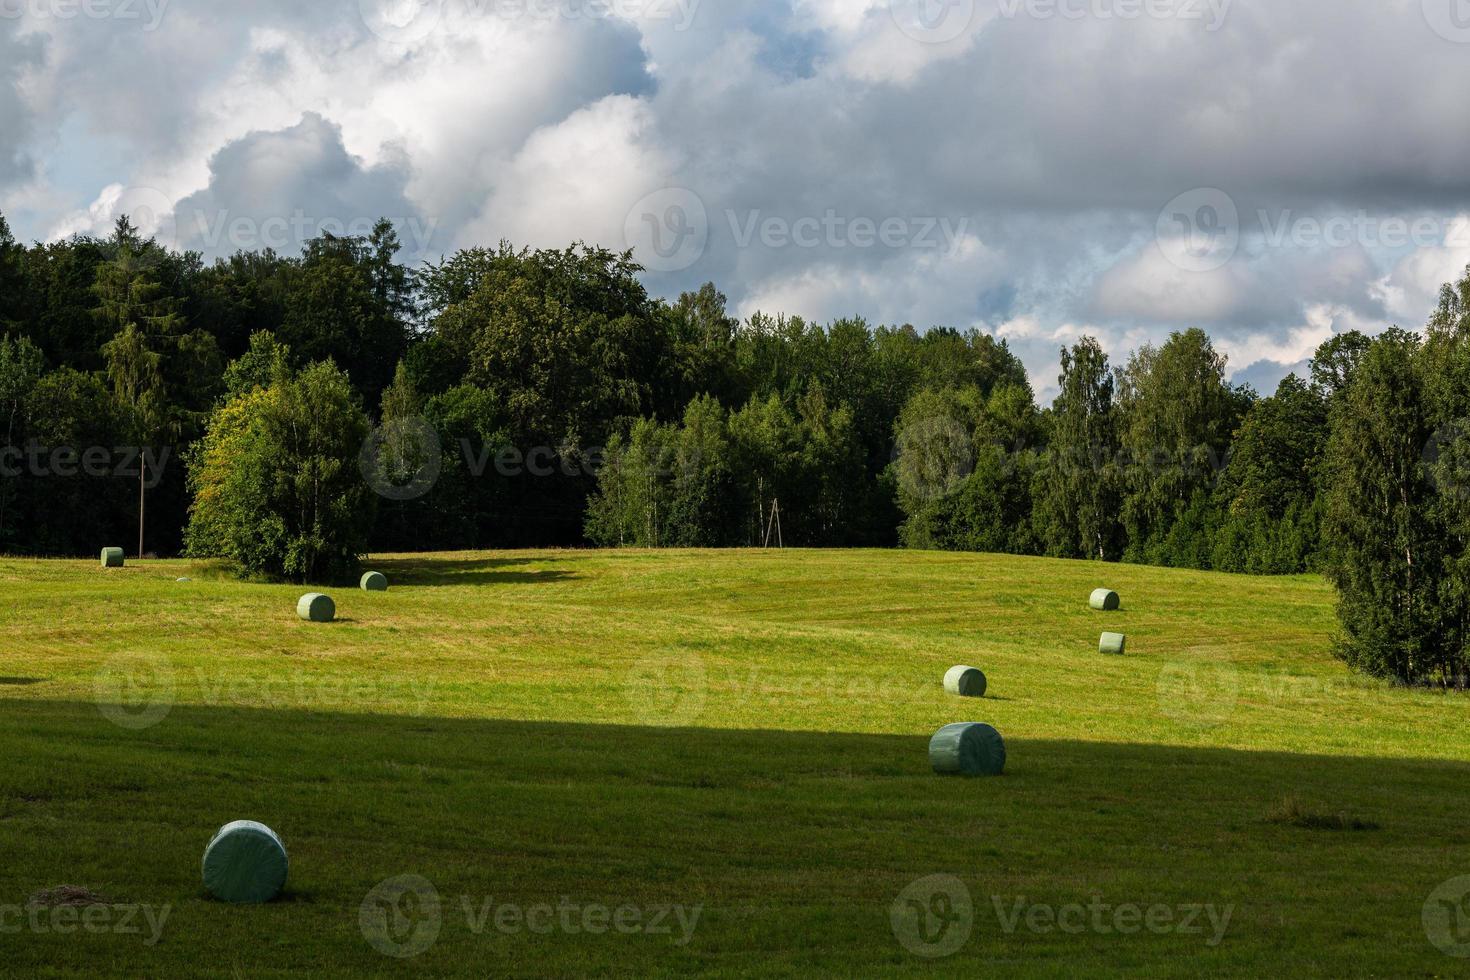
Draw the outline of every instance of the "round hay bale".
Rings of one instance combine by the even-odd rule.
[[[388,581],[383,574],[375,571],[369,571],[364,574],[360,581],[360,588],[364,591],[370,592],[377,591],[387,591],[388,587]]]
[[[217,832],[206,848],[202,862],[202,876],[205,887],[217,899],[231,903],[254,904],[267,902],[279,895],[287,880],[289,865],[288,855],[282,841],[269,827],[255,821],[243,820],[227,824]]]
[[[1099,652],[1103,654],[1124,655],[1126,647],[1126,636],[1118,633],[1104,632],[1100,638]]]
[[[976,668],[961,665],[953,667],[946,673],[944,680],[944,689],[950,694],[958,696],[980,698],[984,697],[987,687],[987,679],[984,673]]]
[[[101,566],[105,568],[119,568],[124,567],[125,561],[125,554],[123,548],[113,547],[109,547],[101,549]]]
[[[1116,592],[1106,589],[1097,589],[1091,594],[1090,605],[1092,609],[1102,611],[1117,611],[1121,605],[1120,597]]]
[[[967,776],[998,775],[1003,772],[1006,759],[1004,742],[999,732],[989,724],[973,723],[957,723],[945,726],[932,737],[929,748],[930,761],[935,772],[944,775],[962,775]]]
[[[335,620],[335,603],[331,598],[322,594],[312,593],[302,596],[298,602],[297,611],[300,618],[307,621],[319,623],[329,623]]]

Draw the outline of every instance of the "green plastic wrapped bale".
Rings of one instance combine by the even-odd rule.
[[[984,673],[976,668],[961,665],[951,668],[946,674],[944,680],[944,689],[950,694],[963,697],[983,698],[987,688],[987,679]]]
[[[255,821],[244,820],[232,822],[221,828],[207,846],[202,860],[202,875],[205,888],[220,901],[243,904],[256,904],[270,901],[279,895],[287,880],[289,865],[287,852],[281,840],[269,827]]]
[[[335,604],[331,598],[322,594],[313,593],[302,596],[298,603],[297,610],[299,617],[304,620],[317,623],[329,623],[335,620]]]
[[[1102,634],[1099,647],[1099,652],[1105,654],[1124,655],[1126,646],[1126,635],[1111,632]]]
[[[1006,759],[1004,742],[999,732],[989,724],[973,723],[957,723],[946,726],[934,735],[929,746],[930,761],[935,772],[940,774],[969,776],[998,775],[1003,772]]]
[[[124,567],[125,561],[125,554],[123,548],[112,547],[102,549],[101,554],[101,566],[105,568],[119,568]]]
[[[388,581],[383,574],[375,571],[369,571],[363,575],[360,581],[360,588],[364,591],[370,592],[377,591],[387,591],[388,587]]]
[[[1121,604],[1119,595],[1115,592],[1107,589],[1097,589],[1092,594],[1090,600],[1091,609],[1102,611],[1115,611],[1119,609]]]

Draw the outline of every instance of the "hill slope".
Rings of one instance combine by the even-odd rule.
[[[1452,972],[1459,964],[1435,947],[1460,939],[1435,888],[1470,869],[1470,735],[1464,698],[1395,689],[1351,677],[1329,654],[1332,593],[1316,578],[1266,579],[1006,557],[892,552],[559,552],[383,557],[370,562],[393,582],[386,595],[335,589],[341,623],[316,627],[293,616],[299,588],[237,584],[188,563],[150,562],[107,573],[87,563],[0,561],[0,739],[10,750],[0,781],[0,907],[61,883],[86,886],[115,902],[169,909],[161,940],[28,918],[0,943],[23,970],[270,972],[292,970],[554,975],[611,972],[1074,975],[1078,973],[1368,975]],[[198,857],[215,827],[243,816],[273,825],[291,849],[292,880],[281,902],[248,910],[211,903],[198,888]],[[944,780],[928,772],[927,737],[943,723],[987,720],[1007,737],[1008,774],[989,781]],[[440,899],[384,919],[381,882],[408,874],[431,883]],[[984,702],[948,698],[938,682],[958,662],[984,668],[991,688]],[[1129,634],[1128,657],[1100,657],[1095,647],[1104,628]],[[1091,612],[1086,597],[1099,584],[1123,594],[1120,613]]]

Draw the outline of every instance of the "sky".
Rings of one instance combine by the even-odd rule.
[[[1470,265],[1470,0],[311,0],[0,0],[0,211],[24,241],[106,232],[121,212],[165,243],[213,257],[266,246],[290,253],[316,234],[364,232],[379,215],[393,219],[412,264],[480,243],[562,247],[575,240],[635,251],[651,293],[670,297],[713,280],[738,315],[787,313],[822,322],[860,315],[875,324],[976,328],[1005,339],[1024,362],[1042,399],[1055,392],[1059,347],[1092,334],[1116,360],[1191,325],[1204,328],[1228,357],[1232,379],[1268,393],[1334,332],[1422,326],[1442,287]]]

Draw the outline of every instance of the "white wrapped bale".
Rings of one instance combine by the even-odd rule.
[[[335,620],[335,604],[331,598],[322,594],[312,593],[302,596],[298,602],[297,609],[298,616],[303,620],[318,623],[329,623]]]
[[[962,665],[951,668],[946,674],[944,680],[944,689],[950,694],[963,697],[983,698],[987,689],[987,679],[985,674],[977,668]]]
[[[265,825],[254,821],[240,820],[226,825],[219,830],[207,846],[202,861],[202,878],[206,889],[219,900],[239,904],[258,904],[270,901],[279,895],[286,882],[289,869],[289,859],[284,845],[277,834]]]
[[[978,723],[958,723],[945,726],[932,737],[929,748],[930,761],[935,772],[944,775],[961,775],[966,776],[999,775],[1003,772],[1006,760],[1005,745],[1000,733],[990,725]]]

